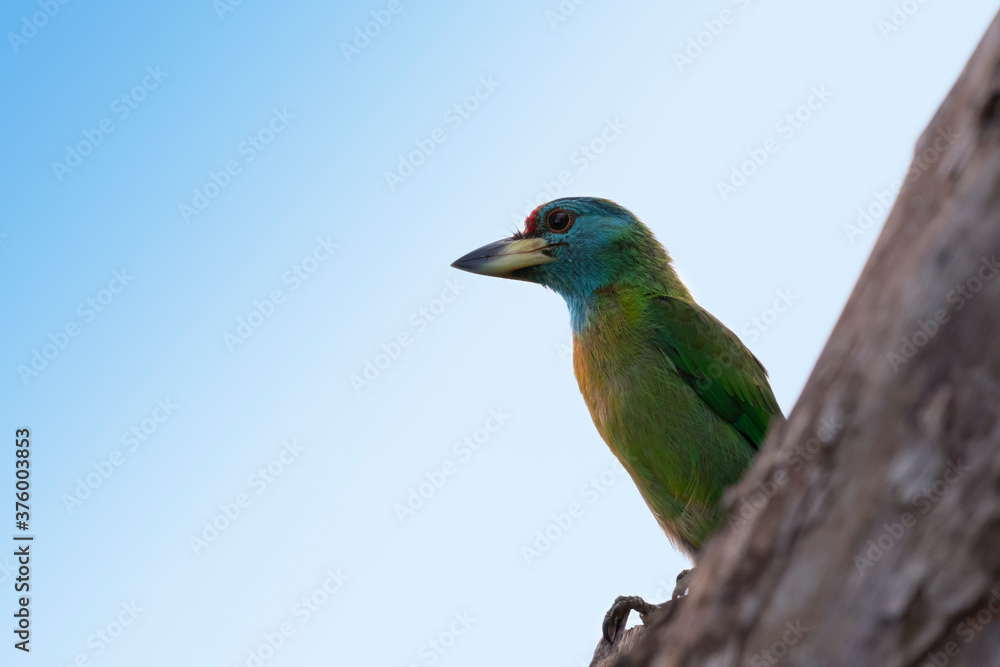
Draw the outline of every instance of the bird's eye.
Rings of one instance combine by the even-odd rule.
[[[545,219],[546,225],[550,231],[557,233],[562,233],[567,231],[572,224],[573,218],[570,213],[562,209],[554,209],[547,214]]]

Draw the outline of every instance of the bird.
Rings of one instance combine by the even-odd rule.
[[[724,489],[736,483],[752,462],[773,419],[782,417],[763,365],[730,329],[699,305],[677,275],[670,256],[650,229],[627,209],[607,199],[591,197],[563,197],[538,206],[526,218],[523,231],[465,254],[451,266],[475,274],[537,283],[560,294],[568,306],[573,345],[573,367],[580,391],[599,434],[631,477],[645,503],[672,544],[696,564],[704,542],[726,520],[721,504]],[[645,616],[656,607],[635,596],[620,596],[605,617],[603,635],[612,644],[632,609]],[[690,570],[677,577],[683,594]]]

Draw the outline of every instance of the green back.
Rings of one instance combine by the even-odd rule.
[[[780,410],[769,385],[766,371],[760,362],[726,326],[693,302],[678,298],[651,295],[656,307],[649,309],[655,318],[654,329],[656,343],[675,365],[679,374],[717,414],[735,427],[755,449],[761,444],[772,415],[780,414]]]

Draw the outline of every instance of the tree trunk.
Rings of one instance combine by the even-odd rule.
[[[786,422],[775,425],[750,472],[725,498],[731,521],[707,546],[682,607],[641,632],[642,638],[619,664],[667,666],[789,665],[974,666],[1000,665],[1000,266],[1000,24],[996,19],[917,145],[914,161],[880,238],[798,402]]]

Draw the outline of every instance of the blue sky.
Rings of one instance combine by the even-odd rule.
[[[996,12],[993,3],[722,1],[703,3],[513,2],[199,3],[159,7],[43,0],[8,4],[0,13],[6,39],[0,72],[8,100],[0,141],[5,214],[0,222],[4,315],[1,427],[32,429],[32,652],[1,648],[25,664],[160,665],[447,665],[586,664],[598,639],[603,612],[619,593],[663,600],[686,561],[673,550],[593,427],[571,373],[567,309],[556,295],[537,286],[472,276],[448,267],[455,257],[516,230],[528,206],[561,195],[603,196],[623,204],[653,228],[697,300],[738,333],[768,368],[779,403],[790,411],[868,255],[918,138]],[[0,555],[0,609],[14,610],[12,560]],[[3,475],[3,494],[13,493],[11,458]]]

